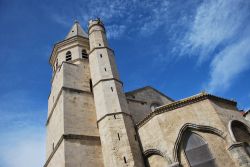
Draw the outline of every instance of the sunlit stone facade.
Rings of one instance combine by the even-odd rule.
[[[196,95],[176,101],[153,88],[148,86],[127,93],[123,92],[123,83],[120,79],[115,60],[115,53],[109,46],[104,25],[100,19],[89,20],[88,33],[84,32],[79,23],[75,22],[70,31],[64,40],[55,44],[49,61],[53,71],[51,82],[51,91],[48,101],[48,115],[46,125],[47,130],[46,151],[46,161],[44,167],[163,167],[178,166],[189,167],[250,167],[250,123],[236,107],[236,102],[202,92]]]

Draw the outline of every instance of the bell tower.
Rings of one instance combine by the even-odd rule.
[[[114,52],[108,45],[104,24],[98,19],[89,21],[89,37],[90,49],[89,56],[90,70],[93,86],[94,99],[96,108],[97,122],[101,140],[103,157],[105,167],[133,167],[131,166],[140,167],[144,166],[139,144],[136,138],[136,134],[134,126],[128,107],[126,98],[123,89],[123,84],[120,80],[115,62]]]
[[[100,138],[96,122],[96,115],[91,83],[90,76],[88,53],[89,51],[89,40],[88,36],[81,27],[79,23],[75,22],[68,34],[64,40],[55,44],[49,61],[53,71],[51,82],[51,90],[48,101],[48,115],[46,125],[47,132],[46,145],[46,161],[44,167],[82,167],[86,166],[93,167],[102,167],[103,163]]]

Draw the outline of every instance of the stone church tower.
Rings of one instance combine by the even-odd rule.
[[[45,166],[67,166],[71,167],[76,166],[136,166],[140,167],[144,166],[142,156],[137,139],[133,121],[129,112],[125,95],[123,91],[122,81],[120,81],[114,58],[114,52],[108,45],[105,29],[103,23],[99,20],[91,20],[89,23],[89,34],[85,33],[77,21],[75,23],[64,40],[55,45],[50,59],[50,63],[53,68],[52,84],[49,99],[47,127],[47,161]]]
[[[237,102],[209,94],[204,92],[176,101],[149,86],[124,93],[123,84],[119,77],[116,65],[114,51],[109,47],[104,24],[99,19],[89,21],[88,34],[83,30],[78,22],[75,22],[65,39],[55,44],[49,60],[53,72],[51,82],[51,90],[48,101],[48,114],[46,124],[47,131],[46,148],[46,161],[44,167],[226,167],[250,167],[250,123],[248,117],[244,118],[242,113],[237,108]]]
[[[99,133],[96,122],[97,122],[95,108],[94,99],[92,90],[88,56],[89,48],[89,40],[87,35],[80,26],[78,22],[75,23],[66,37],[63,41],[56,43],[51,54],[50,63],[53,69],[53,73],[51,83],[51,92],[49,97],[48,112],[48,118],[46,123],[47,131],[46,155],[47,161],[45,166],[56,167],[56,166],[61,167],[85,166],[85,164],[91,164],[94,166],[102,166],[103,157],[102,157]]]

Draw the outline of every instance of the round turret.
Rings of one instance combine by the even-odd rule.
[[[108,44],[106,34],[105,28],[103,22],[98,18],[99,19],[90,20],[89,23],[89,29],[88,31],[89,35],[90,51],[91,51],[96,48],[104,47],[108,47]]]
[[[90,35],[94,30],[100,30],[104,32],[105,34],[105,28],[103,22],[99,19],[101,18],[99,18],[95,19],[89,20],[89,24],[88,29]]]

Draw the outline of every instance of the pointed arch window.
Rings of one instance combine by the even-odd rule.
[[[190,167],[216,167],[214,159],[208,147],[208,145],[199,135],[190,132],[187,136],[186,141],[186,142],[184,145],[184,149],[186,157],[189,163]]]
[[[241,122],[236,120],[235,120],[231,122],[231,130],[233,134],[233,139],[234,137],[235,142],[244,142],[245,146],[246,153],[249,155],[250,158],[250,128],[248,126]]]
[[[86,50],[84,48],[82,51],[82,58],[88,58],[88,55]]]
[[[66,54],[66,61],[68,61],[72,60],[72,55],[70,51],[69,50]]]

